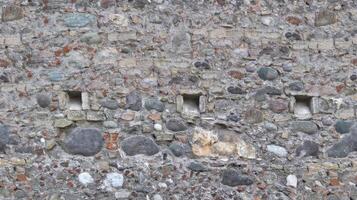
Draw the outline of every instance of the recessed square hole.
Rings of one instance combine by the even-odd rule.
[[[68,105],[68,109],[71,110],[82,110],[82,93],[79,91],[68,91],[67,93],[69,98]]]
[[[200,111],[199,107],[200,103],[200,95],[196,94],[183,94],[183,112],[185,113],[189,113],[193,115],[199,115]]]
[[[294,114],[297,118],[302,119],[310,119],[312,116],[312,97],[308,96],[295,96]]]

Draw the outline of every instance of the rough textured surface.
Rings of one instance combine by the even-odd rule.
[[[0,200],[35,199],[56,200],[103,199],[206,200],[239,199],[248,200],[283,199],[346,200],[357,199],[356,180],[357,169],[356,132],[353,127],[357,120],[357,2],[352,0],[305,1],[269,0],[0,0]]]

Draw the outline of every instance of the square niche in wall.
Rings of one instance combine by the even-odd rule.
[[[183,93],[185,94],[178,95],[176,99],[177,109],[177,111],[186,115],[193,116],[198,116],[201,114],[199,113],[205,112],[206,98],[200,93],[189,93],[191,94]]]
[[[70,110],[82,110],[82,92],[78,91],[67,91],[68,99],[67,108]]]
[[[290,104],[290,108],[291,112],[293,112],[295,117],[299,119],[311,119],[313,115],[313,114],[317,113],[316,104],[318,99],[316,97],[305,95],[296,95],[292,97]]]

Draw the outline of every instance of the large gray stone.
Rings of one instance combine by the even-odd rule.
[[[126,97],[126,108],[136,111],[140,111],[142,107],[142,98],[140,93],[136,91],[133,91],[129,93]]]
[[[119,108],[119,104],[116,100],[112,99],[105,98],[105,99],[100,100],[99,104],[103,107],[106,108],[113,110],[117,109]]]
[[[292,122],[291,126],[291,130],[297,132],[302,132],[308,134],[313,134],[317,132],[318,131],[318,127],[317,126],[314,122],[310,121],[294,121],[296,122]]]
[[[222,175],[222,179],[221,183],[225,185],[232,186],[232,187],[242,185],[249,185],[253,184],[253,179],[248,176],[244,175],[243,175],[237,171],[232,169],[227,169],[223,171]]]
[[[100,131],[100,130],[92,128],[76,128],[68,135],[66,137],[63,143],[64,150],[68,153],[76,155],[91,156],[92,156],[98,153],[102,148],[104,143],[102,135]]]
[[[175,119],[175,118],[173,119],[169,119],[166,123],[166,128],[172,131],[176,132],[180,131],[184,131],[187,130],[187,127],[185,123],[180,119]]]
[[[273,80],[277,78],[279,74],[278,75],[278,71],[270,67],[263,67],[259,69],[258,72],[257,71],[259,77],[263,80]]]
[[[147,110],[155,110],[159,112],[163,112],[165,108],[165,107],[164,103],[159,100],[159,99],[155,97],[151,97],[149,98],[145,101],[145,105],[144,105]]]
[[[354,152],[352,151],[357,151],[357,126],[355,126],[351,128],[351,133],[342,138],[340,141],[327,150],[327,155],[330,157],[340,158],[347,157],[349,153]]]
[[[153,155],[159,152],[160,150],[158,146],[151,138],[143,136],[131,136],[131,137],[124,139],[121,143],[121,147],[122,149],[127,155],[132,156],[140,154],[143,154],[149,156]]]
[[[40,107],[45,108],[49,106],[51,102],[51,98],[48,95],[44,94],[38,94],[36,97],[37,102]]]
[[[337,121],[334,127],[335,127],[336,132],[341,133],[339,134],[344,134],[350,132],[350,128],[353,126],[354,122],[355,121],[345,120],[341,120]]]
[[[337,17],[335,13],[331,11],[327,10],[322,10],[317,13],[316,12],[315,21],[315,26],[319,27],[320,26],[324,26],[333,24],[337,22]]]

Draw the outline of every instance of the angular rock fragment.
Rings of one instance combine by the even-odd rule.
[[[121,147],[122,149],[127,155],[132,156],[140,154],[145,154],[143,155],[151,156],[159,152],[160,150],[157,144],[150,138],[143,136],[131,136],[131,137],[124,139],[121,143]]]
[[[242,185],[252,185],[253,183],[253,179],[248,176],[244,175],[243,175],[237,171],[232,169],[227,169],[223,171],[222,175],[222,179],[221,183],[225,185],[231,186],[232,187]]]
[[[90,128],[76,128],[68,135],[66,137],[63,143],[63,147],[66,152],[71,154],[78,155],[88,156],[92,156],[98,153],[102,148],[104,143],[103,138],[100,131],[98,129]]]

